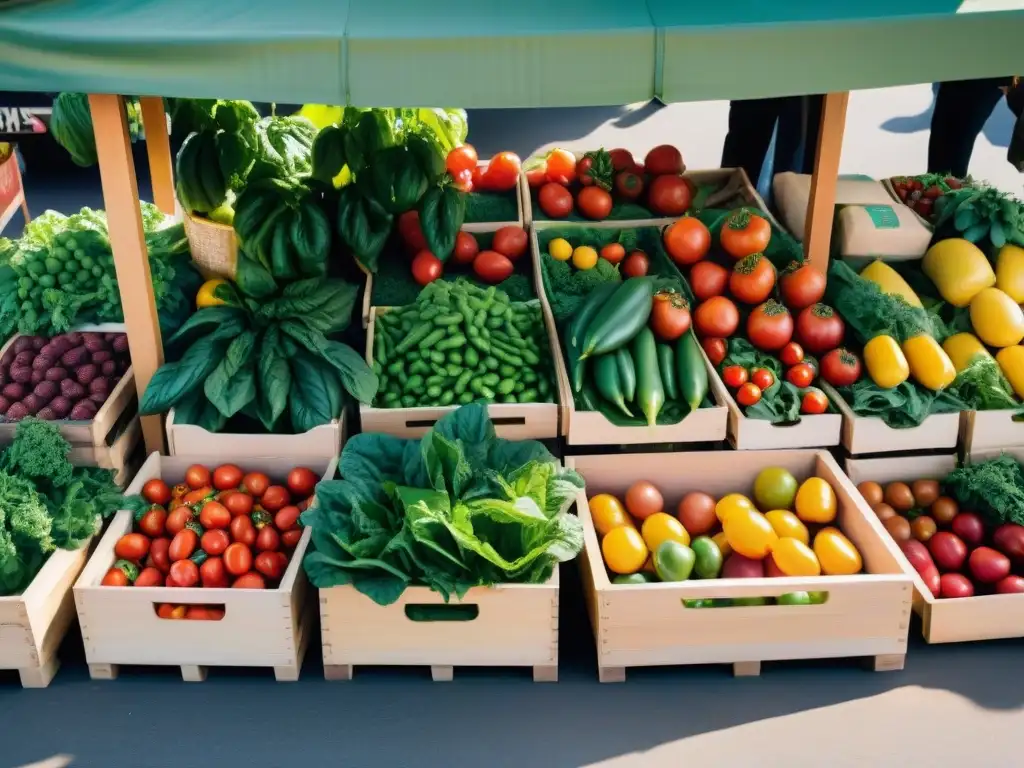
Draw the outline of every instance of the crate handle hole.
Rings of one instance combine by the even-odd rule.
[[[479,614],[479,608],[477,604],[407,604],[404,608],[405,615],[410,620],[416,622],[468,622],[476,619]]]
[[[730,608],[747,607],[766,607],[778,605],[795,606],[811,606],[825,604],[829,598],[829,591],[799,591],[776,596],[757,596],[734,598],[712,598],[680,599],[684,609]]]
[[[526,424],[526,417],[496,417],[491,419],[492,423],[496,426],[522,426]]]
[[[195,620],[220,621],[224,619],[226,610],[224,604],[187,604],[153,603],[153,608],[157,617],[163,620]]]
[[[1024,413],[1018,413],[1013,414],[1011,418],[1012,422],[1019,423],[1024,422]]]

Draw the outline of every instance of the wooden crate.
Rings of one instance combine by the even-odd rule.
[[[108,436],[136,395],[133,369],[130,366],[91,421],[74,421],[66,420],[53,422],[58,426],[63,437],[74,446],[87,446],[106,447]],[[13,441],[17,423],[0,423],[0,447]],[[0,357],[13,345],[19,336],[15,335],[0,350]]]
[[[325,678],[335,680],[350,680],[356,665],[430,666],[434,681],[451,681],[455,666],[532,667],[534,681],[557,682],[559,583],[557,570],[546,584],[513,584],[473,588],[462,598],[446,605],[442,596],[423,586],[408,587],[397,602],[386,607],[377,604],[348,585],[320,590],[320,612]],[[431,606],[433,611],[460,613],[470,608],[469,620],[413,620],[409,615],[410,606]]]
[[[274,456],[286,457],[297,462],[319,459],[328,459],[340,454],[345,438],[345,413],[341,413],[341,418],[299,434],[247,434],[213,433],[199,426],[175,423],[175,408],[168,412],[166,426],[169,456],[191,456],[203,454],[231,456],[233,460],[242,461],[251,458]]]
[[[960,429],[961,413],[930,414],[918,427],[899,429],[890,427],[879,417],[858,417],[843,398],[833,387],[823,381],[818,384],[840,413],[842,420],[841,444],[852,455],[910,451],[921,451],[956,447]]]
[[[960,427],[959,444],[964,455],[968,456],[976,452],[984,452],[1024,446],[1024,417],[1019,416],[1017,410],[1003,409],[983,411],[965,411],[960,414]]]
[[[57,550],[51,554],[39,572],[21,595],[0,597],[0,669],[18,669],[23,688],[40,688],[48,686],[59,667],[57,651],[75,616],[75,605],[72,586],[85,565],[89,548],[89,541],[77,550]]]
[[[735,675],[757,675],[762,661],[842,657],[872,657],[874,670],[902,669],[904,662],[913,589],[908,565],[873,513],[856,500],[857,490],[826,451],[794,451],[662,453],[567,457],[566,465],[582,474],[587,482],[586,492],[578,494],[577,509],[584,525],[585,549],[581,562],[583,589],[597,645],[599,679],[603,682],[623,681],[628,667],[722,663],[732,664]],[[861,552],[867,573],[850,576],[838,576],[700,580],[634,585],[614,585],[608,577],[586,497],[609,492],[621,498],[632,483],[645,478],[659,487],[673,507],[686,492],[700,490],[718,497],[731,492],[750,493],[754,478],[761,468],[783,466],[801,480],[817,475],[829,481],[838,496],[838,526]],[[794,591],[828,591],[824,604],[797,606],[778,605],[687,608],[682,601],[707,598],[774,597]]]
[[[560,408],[558,403],[490,403],[487,409],[499,437],[512,440],[541,439],[554,439],[560,435]],[[363,432],[375,432],[407,438],[421,437],[444,415],[456,409],[457,405],[392,409],[360,404],[361,427]],[[368,365],[373,366],[373,346],[376,317],[390,309],[385,307],[372,307],[367,334],[366,359]],[[552,326],[546,315],[545,322],[552,350],[556,349],[557,339]]]
[[[462,230],[471,233],[492,232],[504,226],[511,226],[528,227],[532,219],[530,188],[529,190],[525,172],[520,172],[516,190],[516,198],[518,210],[517,220],[498,222],[475,222],[463,224]],[[480,161],[478,165],[486,167],[489,161]]]
[[[1024,594],[997,594],[954,599],[935,598],[900,551],[899,556],[904,562],[914,581],[914,611],[921,617],[923,638],[929,643],[947,643],[1024,637]],[[851,481],[856,484],[871,480],[884,484],[895,481],[910,482],[917,479],[941,479],[956,466],[956,457],[952,454],[910,457],[847,460],[846,468]],[[979,461],[997,457],[1001,451],[975,455],[971,459]],[[1024,460],[1024,448],[1007,452],[1019,461]],[[870,512],[867,504],[858,492],[856,502],[865,510]]]
[[[301,562],[310,541],[311,530],[306,528],[277,589],[257,590],[156,587],[148,588],[100,586],[103,576],[115,561],[114,548],[118,539],[132,529],[132,514],[127,510],[116,514],[73,589],[91,678],[115,679],[120,664],[180,666],[185,681],[205,680],[207,666],[237,666],[272,667],[277,681],[297,681],[312,629],[313,611],[308,602],[309,587]],[[126,492],[134,495],[150,478],[164,478],[172,484],[180,481],[187,467],[196,462],[213,466],[234,459],[233,455],[169,457],[151,454]],[[175,621],[158,618],[155,607],[163,603],[194,605],[223,605],[226,613],[221,621]],[[240,463],[247,470],[266,472],[272,479],[280,479],[297,464],[290,458],[248,458]],[[335,475],[337,458],[319,460],[310,467],[328,479]]]
[[[119,436],[115,437],[110,446],[73,446],[68,457],[70,462],[77,466],[87,466],[113,470],[116,474],[121,473],[129,465],[130,459],[135,449],[142,441],[142,435],[140,417],[136,415],[131,420]]]

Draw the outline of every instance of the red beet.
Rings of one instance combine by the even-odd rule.
[[[11,421],[19,421],[29,415],[28,410],[22,403],[16,402],[9,407],[6,414],[6,418]]]

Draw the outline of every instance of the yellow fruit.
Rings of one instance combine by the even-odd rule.
[[[891,267],[882,260],[875,260],[861,271],[859,277],[874,283],[886,294],[899,296],[912,306],[920,308],[922,304],[919,298],[907,282]]]
[[[672,540],[689,547],[690,541],[690,536],[679,520],[664,512],[658,512],[645,519],[641,528],[641,535],[646,545],[651,552],[655,551],[662,542]]]
[[[1024,311],[1008,294],[996,288],[986,288],[975,295],[970,304],[970,316],[972,325],[979,338],[987,345],[998,348],[1008,347],[1018,344],[1024,337]]]
[[[818,477],[812,477],[805,481],[798,490],[795,502],[796,513],[800,520],[810,523],[823,524],[832,522],[836,518],[837,500],[834,490],[826,480]]]
[[[1013,301],[1019,304],[1024,302],[1024,248],[1011,244],[1006,244],[999,251],[996,261],[996,287],[1008,294]]]
[[[601,548],[605,563],[612,572],[619,574],[627,574],[634,573],[643,568],[649,556],[649,552],[640,533],[633,527],[621,526],[611,530],[602,540]]]
[[[737,510],[726,517],[723,523],[723,529],[727,540],[732,549],[739,554],[752,559],[759,559],[765,557],[771,550],[778,537],[768,520],[761,513],[754,510]]]
[[[726,516],[737,510],[745,510],[756,511],[756,507],[750,499],[742,494],[735,493],[724,496],[716,503],[715,512],[719,521],[724,521]]]
[[[220,279],[210,279],[202,285],[197,293],[196,300],[196,305],[198,309],[225,305],[227,303],[222,299],[218,298],[214,293],[219,286],[228,285],[227,281]]]
[[[964,370],[977,355],[992,356],[975,335],[966,332],[956,334],[947,338],[941,346],[951,360],[957,372]]]
[[[559,261],[566,261],[570,259],[573,254],[573,249],[570,243],[566,240],[562,238],[556,238],[551,241],[548,247],[551,257]]]
[[[943,389],[951,384],[956,376],[956,370],[951,360],[934,338],[925,334],[919,334],[903,342],[901,347],[909,366],[911,375],[917,383],[926,388],[935,391]]]
[[[226,202],[206,215],[212,221],[232,227],[234,218],[235,212],[232,206]]]
[[[922,261],[922,269],[935,285],[942,297],[948,302],[958,307],[967,306],[975,295],[985,288],[993,286],[996,282],[996,276],[983,252],[972,243],[964,239],[953,238],[940,241],[929,248]]]
[[[722,554],[722,558],[727,558],[733,551],[723,530],[712,536],[712,540],[718,547]]]
[[[772,510],[764,514],[778,536],[782,538],[794,538],[805,544],[809,544],[809,533],[807,527],[794,513],[787,510]]]
[[[771,551],[774,562],[783,573],[788,576],[818,576],[821,572],[821,567],[814,551],[803,541],[790,537],[781,537],[773,546]]]
[[[634,526],[633,522],[618,498],[610,494],[599,494],[590,499],[588,503],[595,528],[599,536],[603,536],[613,529],[623,525]]]
[[[997,353],[996,358],[1002,372],[1009,382],[1018,397],[1024,398],[1024,348],[1018,345],[1002,349]]]
[[[578,246],[572,253],[572,262],[575,267],[580,270],[588,270],[592,268],[597,264],[598,254],[596,250],[589,246]]]
[[[851,575],[860,572],[862,565],[862,559],[859,552],[849,539],[833,526],[821,530],[815,537],[813,545],[813,550],[820,564],[822,573],[828,575]]]
[[[904,382],[909,377],[909,366],[903,352],[894,338],[887,335],[874,336],[864,347],[864,361],[869,375],[876,385],[884,389],[893,388]]]

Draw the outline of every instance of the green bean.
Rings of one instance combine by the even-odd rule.
[[[443,336],[444,330],[434,331],[431,325],[424,324],[416,328],[416,330],[408,334],[398,346],[395,353],[401,354],[407,351],[427,338],[434,333],[439,333]]]
[[[467,348],[464,354],[464,363],[469,368],[474,368],[479,364],[480,360],[479,354],[475,348],[471,346],[472,347]]]
[[[456,334],[441,341],[435,345],[435,350],[443,351],[462,348],[467,342],[467,338],[462,334]]]
[[[433,318],[433,323],[437,326],[453,326],[457,325],[463,321],[463,316],[459,313],[452,313],[448,314],[439,315]]]
[[[500,381],[497,386],[497,391],[504,395],[510,395],[514,390],[516,383],[515,379],[507,378]]]
[[[467,404],[472,403],[474,399],[474,395],[470,392],[463,392],[458,395],[457,400],[459,404]]]
[[[421,350],[430,350],[446,336],[446,330],[443,328],[436,328],[430,332],[423,338],[419,342],[417,347]]]
[[[454,392],[460,395],[464,393],[473,376],[473,371],[469,370],[465,370],[458,378],[454,386]]]
[[[449,405],[453,403],[455,397],[455,393],[451,389],[447,389],[442,393],[440,397],[439,404],[443,406]]]

